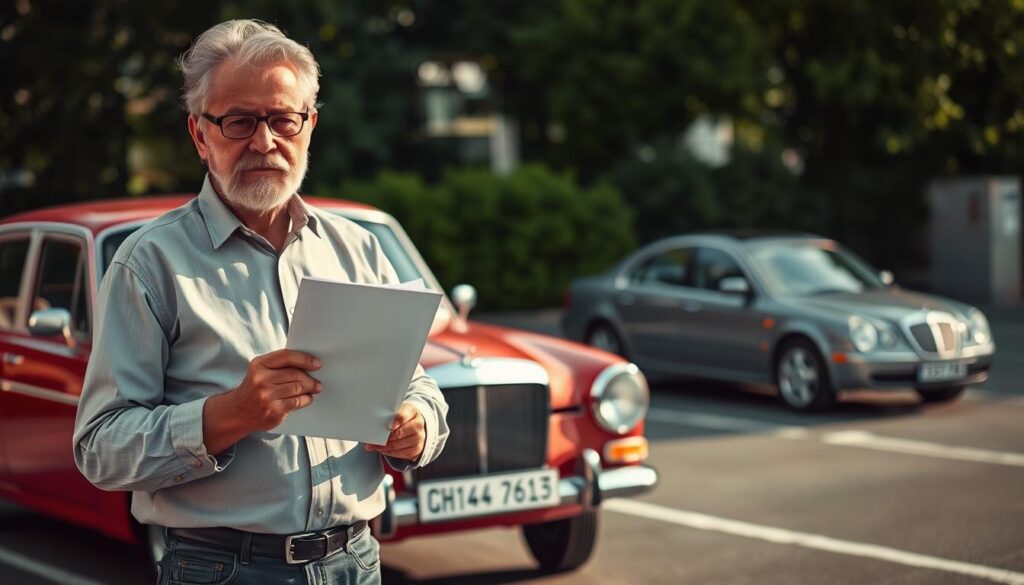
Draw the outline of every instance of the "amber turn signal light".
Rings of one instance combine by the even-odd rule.
[[[645,437],[639,436],[635,436],[609,441],[604,445],[604,459],[607,464],[622,464],[635,463],[643,461],[647,458],[649,452],[648,441]]]

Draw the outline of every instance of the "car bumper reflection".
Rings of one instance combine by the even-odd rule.
[[[656,470],[650,466],[638,464],[602,470],[599,454],[590,449],[585,449],[581,457],[578,474],[560,479],[558,486],[560,505],[580,505],[586,508],[596,507],[606,498],[631,496],[649,491],[656,485],[658,478]],[[378,537],[386,539],[395,534],[399,527],[407,527],[419,524],[418,503],[415,493],[396,493],[391,476],[385,476],[384,484],[386,509],[374,522],[374,532]]]
[[[904,389],[909,386],[924,388],[957,385],[969,385],[982,383],[987,380],[994,353],[994,348],[988,347],[972,348],[959,357],[946,360],[923,360],[917,354],[910,352],[880,352],[873,354],[846,354],[844,363],[830,363],[832,379],[837,390],[873,389]],[[919,382],[919,374],[922,364],[959,363],[966,365],[966,377],[932,382]]]

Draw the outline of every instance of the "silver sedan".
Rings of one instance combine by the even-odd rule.
[[[925,402],[955,400],[966,386],[986,381],[995,348],[988,322],[980,310],[964,303],[901,289],[893,284],[891,273],[878,271],[834,241],[810,235],[751,233],[722,233],[673,237],[648,244],[604,274],[572,282],[562,326],[567,336],[628,357],[645,371],[732,381],[776,384],[781,400],[796,410],[818,410],[833,405],[839,391],[914,387]]]

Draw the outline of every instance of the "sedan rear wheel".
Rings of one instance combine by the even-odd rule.
[[[625,348],[619,336],[611,326],[603,322],[599,322],[590,328],[586,338],[586,343],[599,349],[625,357]]]
[[[780,397],[787,406],[797,410],[805,411],[826,409],[834,404],[836,396],[823,361],[816,347],[807,339],[799,338],[787,342],[778,354],[775,372]]]

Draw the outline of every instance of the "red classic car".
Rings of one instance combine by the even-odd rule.
[[[635,366],[614,355],[551,337],[469,321],[466,317],[476,300],[473,288],[463,284],[452,291],[456,307],[447,299],[443,300],[420,361],[442,389],[449,404],[450,437],[442,455],[425,469],[386,475],[387,510],[373,522],[376,535],[384,540],[489,526],[521,526],[529,548],[542,568],[552,571],[574,569],[589,558],[596,542],[598,509],[603,498],[640,493],[656,485],[657,472],[643,463],[649,448],[642,429],[648,402],[647,382]],[[91,347],[93,304],[99,281],[121,241],[147,221],[188,201],[189,197],[177,196],[70,205],[20,214],[0,222],[0,496],[115,537],[151,547],[155,555],[163,545],[162,528],[138,525],[129,514],[129,493],[99,491],[78,474],[72,455],[73,423]],[[311,198],[309,202],[350,219],[375,233],[403,281],[420,278],[437,291],[441,287],[403,230],[388,213],[357,203]]]

